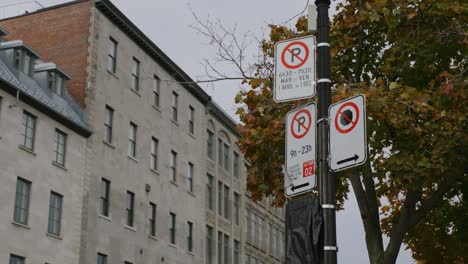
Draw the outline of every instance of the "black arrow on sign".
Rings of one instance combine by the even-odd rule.
[[[309,185],[308,181],[307,183],[302,184],[295,186],[293,185],[291,188],[291,189],[293,192],[298,189],[305,187]]]
[[[354,156],[349,158],[338,161],[337,164],[338,165],[348,162],[353,161],[358,161],[356,160],[360,157],[356,154]]]

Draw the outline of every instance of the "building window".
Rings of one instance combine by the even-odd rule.
[[[206,259],[205,264],[213,264],[213,228],[209,226],[206,226],[207,230],[206,237]]]
[[[250,209],[248,212],[248,221],[247,225],[248,235],[247,233],[248,237],[247,240],[251,242],[249,243],[253,243],[254,241],[254,215],[252,211]]]
[[[140,90],[139,89],[139,80],[140,62],[135,58],[133,58],[132,70],[131,77],[131,88],[136,91]]]
[[[187,189],[189,192],[193,192],[194,190],[194,166],[193,164],[189,162],[188,165],[187,185]]]
[[[207,193],[207,208],[210,210],[214,210],[214,188],[213,184],[214,180],[214,177],[208,174]]]
[[[101,179],[100,192],[100,214],[107,217],[109,216],[109,212],[110,194],[110,188],[111,182],[108,180],[104,178]]]
[[[157,107],[161,106],[160,105],[160,79],[156,76],[154,76],[153,83],[153,105]]]
[[[150,236],[156,236],[156,211],[157,207],[155,203],[150,202],[149,205],[150,205],[149,220],[149,232]]]
[[[193,252],[193,223],[191,222],[187,222],[188,231],[187,238],[187,249],[189,252]]]
[[[9,264],[25,264],[25,257],[15,255],[11,254],[10,255]]]
[[[55,131],[54,150],[54,162],[62,166],[66,165],[65,164],[66,141],[67,135],[61,131],[57,129]]]
[[[107,255],[106,255],[99,253],[97,255],[97,264],[107,264]]]
[[[54,71],[49,71],[47,74],[47,78],[48,88],[52,91],[61,96],[63,93],[64,80],[63,78],[58,72]]]
[[[223,251],[222,253],[223,249],[222,246],[223,240],[223,236],[222,232],[219,232],[218,230],[218,237],[217,241],[218,245],[218,264],[222,264],[223,262],[223,257],[222,259],[223,253],[222,255]]]
[[[173,92],[172,95],[172,120],[176,122],[178,121],[178,94],[175,92]]]
[[[239,158],[239,154],[235,152],[234,152],[233,169],[233,171],[234,177],[238,178],[240,177]]]
[[[113,116],[114,110],[110,107],[107,105],[106,104],[105,113],[105,117],[104,126],[105,124],[104,138],[105,142],[109,143],[110,145],[112,142],[112,134],[113,120]]]
[[[48,233],[56,235],[60,235],[62,210],[62,206],[63,196],[57,193],[51,191],[49,210],[48,232]]]
[[[171,157],[170,162],[171,174],[170,179],[172,182],[176,182],[177,168],[177,153],[175,151],[171,150]]]
[[[258,246],[261,250],[262,249],[264,248],[263,243],[263,237],[264,219],[261,217],[259,217],[257,218],[258,222]]]
[[[223,183],[219,181],[218,184],[218,213],[221,217],[223,215],[222,206],[222,201],[223,203],[222,197],[223,187]]]
[[[240,264],[240,242],[236,240],[234,240],[234,264]]]
[[[209,130],[207,130],[208,137],[207,140],[207,150],[208,158],[211,158],[209,159],[213,160],[215,159],[214,154],[215,150],[214,149],[215,145],[214,138],[214,133]]]
[[[238,193],[234,193],[234,221],[236,225],[239,225],[240,217],[240,199],[240,195]]]
[[[109,40],[108,60],[107,70],[115,74],[116,72],[116,68],[117,50],[117,45],[118,45],[117,41],[110,37]]]
[[[189,133],[194,134],[194,125],[195,113],[195,109],[191,106],[189,106]]]
[[[171,212],[170,214],[170,218],[169,235],[171,245],[176,243],[176,214],[175,214]]]
[[[26,148],[32,151],[34,150],[35,135],[36,123],[37,118],[28,112],[24,111],[23,113],[22,128],[21,137],[22,135],[22,141],[21,145]]]
[[[223,141],[220,139],[218,139],[218,163],[220,168],[222,168],[223,164],[223,155],[222,157],[223,149]]]
[[[13,218],[15,222],[20,223],[26,225],[28,224],[29,206],[30,196],[31,182],[28,181],[24,179],[18,177],[17,180],[15,198],[15,203],[14,216]]]
[[[159,142],[156,138],[152,137],[151,146],[151,159],[150,163],[151,169],[157,171],[158,169],[158,146]]]
[[[34,72],[34,67],[35,61],[32,55],[27,51],[23,49],[15,49],[14,54],[14,67],[19,71],[20,71],[29,76],[32,76],[33,70]]]
[[[134,202],[135,196],[133,192],[127,191],[126,202],[126,225],[130,227],[133,227],[134,225]]]
[[[129,156],[135,158],[136,156],[136,144],[137,130],[138,126],[131,122],[130,121],[129,136]]]
[[[224,168],[226,171],[230,171],[230,166],[229,157],[230,155],[229,150],[229,146],[226,144],[224,144]]]
[[[230,219],[230,214],[229,197],[229,192],[230,190],[228,186],[224,186],[224,216],[226,219]]]
[[[229,246],[229,236],[225,234],[224,237],[224,263],[226,264],[230,264]]]

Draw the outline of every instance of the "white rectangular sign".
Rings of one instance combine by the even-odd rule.
[[[330,124],[330,157],[331,155],[330,166],[331,170],[337,171],[363,164],[367,158],[366,118],[365,105],[365,95],[359,95],[339,102],[330,106],[329,110]]]
[[[275,68],[274,91],[274,100],[277,102],[282,102],[312,97],[315,96],[316,90],[315,75],[315,58],[316,56],[315,39],[314,35],[290,40],[277,42],[275,46]]]
[[[312,190],[316,185],[316,176],[315,172],[316,166],[315,162],[316,152],[316,109],[315,104],[311,103],[300,108],[288,112],[286,119],[286,145],[285,149],[286,153],[285,176],[285,196],[289,197]]]

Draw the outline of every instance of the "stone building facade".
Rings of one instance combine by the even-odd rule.
[[[69,91],[84,109],[93,134],[85,140],[82,150],[84,157],[82,191],[82,214],[78,248],[73,246],[73,252],[79,256],[81,264],[102,263],[152,264],[157,263],[224,263],[228,264],[249,263],[249,256],[261,256],[269,251],[253,251],[253,244],[246,243],[245,207],[254,208],[265,220],[265,229],[269,218],[280,230],[285,224],[282,215],[265,205],[257,205],[250,201],[245,189],[246,169],[242,155],[237,146],[238,134],[235,122],[182,70],[108,0],[76,1],[40,10],[21,16],[0,21],[0,25],[9,31],[8,39],[22,39],[38,50],[45,60],[55,62],[71,76]],[[280,257],[264,263],[281,263]]]
[[[0,244],[0,263],[79,263],[79,252],[82,217],[84,211],[82,200],[84,193],[85,143],[91,132],[84,113],[67,92],[59,89],[66,88],[66,73],[57,68],[55,64],[34,64],[39,58],[39,54],[20,40],[4,42],[0,40],[0,236],[3,240]],[[63,79],[53,92],[45,83],[41,83],[43,73]],[[38,71],[38,65],[45,65],[49,67]],[[0,29],[1,34],[7,34],[4,30]]]

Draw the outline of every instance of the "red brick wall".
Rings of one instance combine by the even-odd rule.
[[[5,38],[7,40],[21,39],[32,48],[37,51],[45,62],[54,62],[73,78],[66,84],[70,92],[80,104],[84,106],[85,91],[86,83],[86,73],[88,46],[88,39],[90,23],[90,11],[94,1],[78,1],[61,7],[0,21],[0,26],[4,27],[9,33]]]

